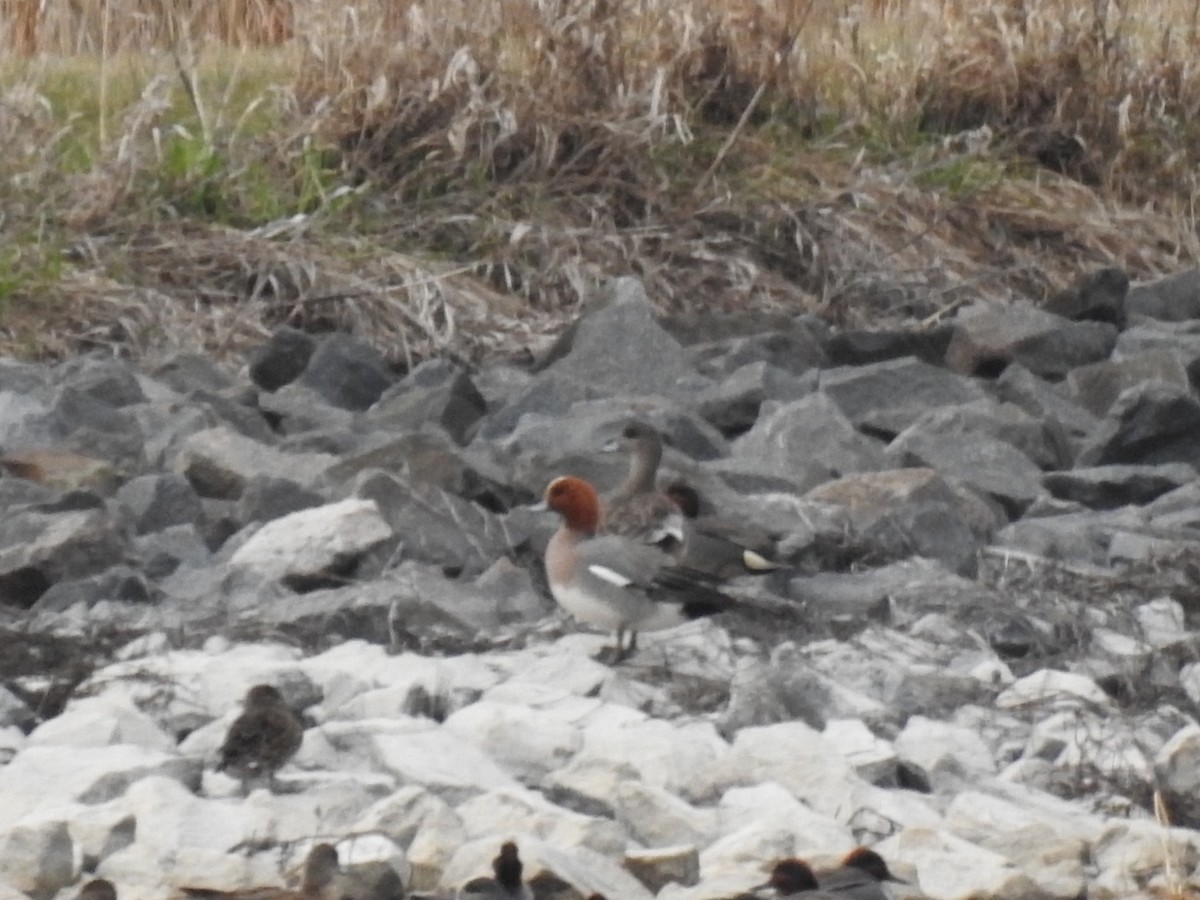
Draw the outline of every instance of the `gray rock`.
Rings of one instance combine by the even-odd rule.
[[[123,471],[136,471],[143,463],[143,438],[136,417],[126,409],[120,409],[98,400],[75,388],[65,387],[58,392],[52,411],[57,433],[64,436],[62,442],[65,447],[86,455],[111,461]]]
[[[930,467],[946,478],[955,479],[1000,502],[1012,518],[1018,518],[1041,491],[1041,471],[1028,457],[1011,444],[969,427],[964,428],[954,411],[933,411],[897,436],[888,447],[887,454],[898,467]]]
[[[273,391],[294,381],[303,373],[316,349],[317,341],[310,335],[288,326],[283,326],[276,331],[268,341],[255,349],[251,355],[249,367],[249,374],[252,381],[264,390]]]
[[[882,444],[859,433],[834,401],[822,392],[785,404],[766,404],[753,428],[732,444],[733,458],[752,462],[761,472],[791,480],[796,483],[802,482],[809,467],[817,465],[841,475],[887,469],[888,465]]]
[[[1159,382],[1187,389],[1190,385],[1188,373],[1181,360],[1172,350],[1160,349],[1077,367],[1068,374],[1065,384],[1067,394],[1096,417],[1104,417],[1123,390],[1152,382]]]
[[[966,434],[978,439],[988,439],[1009,444],[1041,469],[1053,470],[1070,466],[1073,454],[1068,434],[1054,417],[1031,416],[1016,404],[994,401],[989,398],[960,405],[950,405],[930,410],[913,423],[909,431],[918,431],[928,437],[940,437],[947,443],[959,441]]]
[[[60,385],[76,392],[98,403],[115,408],[119,408],[143,402],[147,399],[131,366],[127,363],[118,359],[93,356],[84,356],[66,361],[55,370],[55,375]]]
[[[762,403],[767,400],[788,401],[799,399],[815,390],[817,382],[816,371],[803,378],[795,376],[766,362],[747,363],[715,385],[702,391],[696,399],[696,407],[700,415],[725,435],[736,435],[747,431],[757,420]]]
[[[835,332],[822,342],[829,358],[829,366],[856,366],[909,357],[940,366],[945,358],[945,353],[953,333],[953,326],[949,324],[940,324],[934,328],[926,330],[888,330],[852,329]]]
[[[1115,465],[1076,469],[1071,471],[1045,474],[1042,484],[1056,497],[1080,503],[1092,509],[1111,509],[1129,504],[1143,505],[1168,492],[1194,481],[1197,477],[1197,471],[1191,466],[1180,463],[1167,463],[1153,466]]]
[[[360,411],[368,409],[396,379],[382,355],[366,342],[347,334],[334,333],[324,337],[319,343],[299,379],[301,383],[311,388],[333,405],[347,410]]]
[[[557,416],[566,413],[576,402],[598,397],[601,391],[582,382],[561,378],[536,378],[506,404],[481,420],[475,436],[476,442],[489,441],[509,435],[525,415]]]
[[[236,503],[234,515],[237,521],[244,523],[259,522],[265,523],[297,511],[314,507],[326,502],[326,498],[316,491],[306,488],[292,480],[268,475],[254,475],[247,480]]]
[[[1181,462],[1195,465],[1200,458],[1200,402],[1187,388],[1158,382],[1148,382],[1131,388],[1121,394],[1112,406],[1104,420],[1081,450],[1076,464],[1084,466],[1115,464],[1147,464]]]
[[[149,603],[159,598],[159,592],[151,588],[142,573],[126,565],[119,565],[99,574],[76,580],[61,581],[51,586],[34,604],[32,609],[41,612],[61,612],[81,603],[89,609],[101,601],[132,603]]]
[[[203,514],[201,501],[188,480],[177,472],[141,476],[128,482],[119,489],[116,496],[117,504],[123,520],[129,523],[134,533],[140,535],[158,531],[171,526],[198,523]]]
[[[1191,269],[1149,283],[1137,285],[1130,289],[1126,304],[1129,313],[1165,321],[1177,322],[1200,319],[1200,269]]]
[[[38,900],[52,897],[76,880],[73,842],[66,821],[44,822],[19,826],[0,833],[0,882],[11,886]]]
[[[1009,363],[1016,362],[1043,377],[1060,378],[1075,367],[1107,358],[1116,342],[1117,330],[1112,324],[1095,322],[1075,322],[1031,306],[1016,304],[1002,308],[982,305],[963,310],[955,321],[955,331],[947,350],[946,364],[952,371],[967,375],[998,376]]]
[[[152,369],[151,373],[156,379],[180,394],[186,395],[199,390],[214,393],[219,393],[231,389],[235,383],[234,377],[212,359],[201,354],[188,352],[177,352]]]
[[[402,380],[387,390],[371,408],[367,419],[382,429],[399,432],[416,430],[426,423],[438,424],[460,445],[466,444],[476,424],[486,412],[486,403],[466,371],[448,360],[435,360],[419,364]]]
[[[1129,291],[1129,277],[1121,268],[1107,267],[1080,277],[1072,286],[1049,299],[1043,306],[1047,311],[1075,321],[1086,320],[1111,323],[1119,329],[1124,329],[1126,319],[1125,301]]]
[[[832,399],[855,426],[888,440],[911,425],[930,410],[985,399],[986,395],[982,387],[970,379],[914,358],[910,357],[855,367],[847,367],[822,372],[821,390]]]
[[[149,579],[156,580],[164,578],[182,564],[198,567],[207,565],[211,557],[209,549],[198,528],[193,525],[178,525],[134,539],[136,558],[140,560],[142,570]]]
[[[439,565],[453,572],[474,575],[483,572],[499,557],[506,555],[526,537],[512,533],[505,521],[484,509],[463,499],[435,488],[410,482],[401,477],[375,470],[362,473],[357,480],[354,491],[356,496],[376,502],[383,517],[395,532],[399,556]]]
[[[1053,423],[1059,423],[1065,430],[1075,449],[1097,427],[1099,420],[1077,403],[1069,399],[1055,386],[1036,375],[1020,364],[1013,363],[1006,368],[995,384],[995,392],[1000,399],[1018,406],[1035,419],[1045,419],[1049,427]]]
[[[1179,731],[1162,747],[1154,761],[1156,775],[1167,809],[1170,823],[1183,828],[1200,828],[1200,726],[1192,723]]]
[[[652,306],[640,281],[632,276],[615,279],[608,287],[605,303],[582,317],[577,324],[570,351],[543,371],[537,380],[564,379],[586,385],[601,395],[657,394],[667,396],[686,396],[696,384],[694,371],[682,346],[657,324]]]
[[[1148,320],[1124,331],[1118,339],[1114,354],[1118,357],[1136,356],[1155,351],[1167,350],[1175,354],[1184,365],[1192,384],[1200,383],[1200,320],[1167,324],[1152,320]]]
[[[126,546],[114,521],[103,511],[93,509],[42,514],[31,509],[0,522],[0,603],[28,608],[52,585],[61,581],[85,577],[102,571],[125,558]]]
[[[195,433],[186,438],[177,449],[171,462],[172,469],[185,475],[201,497],[237,500],[249,479],[257,476],[285,477],[309,487],[336,461],[335,457],[322,454],[287,454],[221,426]]]
[[[258,398],[258,406],[261,418],[273,433],[309,441],[313,440],[312,432],[321,432],[317,439],[326,438],[329,433],[339,434],[351,431],[359,418],[358,414],[331,404],[312,387],[294,381]],[[273,442],[273,437],[249,435],[265,442]]]
[[[717,380],[724,380],[742,367],[756,363],[764,363],[796,377],[827,364],[827,358],[819,343],[805,327],[795,326],[787,330],[727,338],[697,345],[689,348],[688,355],[692,363],[702,374]]]

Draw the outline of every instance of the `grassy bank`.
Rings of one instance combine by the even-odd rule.
[[[1142,279],[1196,263],[1200,82],[1194,51],[1200,0],[1178,3],[1035,0],[979,5],[960,0],[750,3],[737,0],[471,0],[282,5],[276,0],[192,5],[178,0],[76,0],[74,7],[50,4],[29,57],[7,53],[0,69],[0,346],[25,355],[59,354],[98,345],[143,355],[181,346],[234,355],[278,323],[358,329],[398,359],[447,351],[473,356],[538,344],[608,274],[639,273],[664,310],[757,308],[811,311],[846,324],[904,318],[932,322],[972,299],[1041,298],[1097,265],[1118,264]],[[0,32],[13,36],[20,0],[6,0]]]

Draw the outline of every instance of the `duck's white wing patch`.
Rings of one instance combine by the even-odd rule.
[[[605,566],[597,564],[588,565],[588,571],[593,575],[615,586],[623,588],[633,584],[632,580],[619,572]]]

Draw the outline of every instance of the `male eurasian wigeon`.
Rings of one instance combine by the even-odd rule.
[[[673,555],[682,565],[725,579],[746,574],[765,574],[780,567],[760,553],[744,545],[736,529],[712,516],[701,517],[699,493],[685,483],[676,481],[664,491],[656,487],[656,479],[663,452],[662,438],[656,428],[644,422],[632,421],[623,426],[619,439],[606,445],[606,449],[626,448],[630,454],[629,476],[605,501],[600,532],[618,534],[656,545]]]
[[[457,894],[458,900],[532,900],[532,893],[522,879],[523,866],[519,856],[516,842],[509,841],[502,844],[498,857],[494,858],[492,865],[494,875],[490,878],[486,877],[472,879],[460,888]]]
[[[887,881],[904,883],[891,873],[885,861],[876,851],[863,847],[859,847],[847,854],[838,868],[818,876],[821,889],[833,892],[846,900],[888,900],[888,895],[880,883]]]
[[[117,895],[114,884],[107,879],[99,878],[88,881],[81,888],[75,900],[117,900]]]
[[[260,887],[229,891],[192,887],[182,887],[183,894],[194,900],[345,900],[337,882],[340,870],[336,849],[328,843],[321,843],[313,846],[306,859],[300,888],[294,891],[276,887]]]
[[[729,608],[734,601],[715,587],[715,578],[678,564],[674,558],[660,548],[618,535],[596,536],[602,513],[598,495],[591,483],[571,475],[552,480],[545,492],[545,505],[562,516],[562,525],[549,542],[544,562],[551,592],[558,603],[579,620],[616,633],[615,661],[621,661],[636,649],[636,632],[659,630]],[[631,635],[628,647],[623,645],[626,631]]]
[[[840,897],[845,900],[844,896],[821,889],[811,868],[803,860],[792,858],[777,861],[772,868],[770,879],[764,884],[757,887],[749,894],[743,894],[736,900],[755,900],[772,897],[796,897],[805,900],[836,900]]]
[[[221,749],[217,771],[227,770],[242,780],[242,791],[246,793],[249,781],[266,777],[271,788],[274,784],[274,773],[286,763],[300,748],[303,737],[303,723],[285,703],[279,691],[271,685],[260,684],[252,687],[247,693],[242,714],[231,724]]]

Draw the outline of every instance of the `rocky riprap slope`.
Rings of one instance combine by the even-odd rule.
[[[621,278],[535,367],[427,361],[398,378],[375,350],[354,337],[280,331],[236,374],[198,355],[179,355],[144,373],[115,358],[0,364],[0,503],[0,898],[52,898],[92,871],[115,880],[126,898],[165,898],[178,885],[278,884],[314,840],[339,841],[343,859],[389,858],[416,889],[443,889],[485,872],[502,839],[517,838],[542,897],[719,898],[762,880],[770,860],[795,853],[825,863],[860,842],[874,845],[931,898],[1185,896],[1200,883],[1200,480],[1200,273],[1130,290],[1122,272],[1106,269],[1044,306],[969,308],[927,329],[841,333],[816,320],[713,317],[658,322],[637,281]],[[607,639],[562,621],[541,584],[540,550],[556,522],[526,509],[553,475],[574,472],[611,488],[626,462],[598,449],[631,414],[667,435],[669,472],[686,477],[713,507],[772,536],[789,570],[736,584],[744,609],[645,639],[637,657],[613,669],[590,658]],[[217,748],[248,686],[274,683],[309,723],[301,752],[279,775],[281,790],[239,798],[237,782],[213,771]]]

